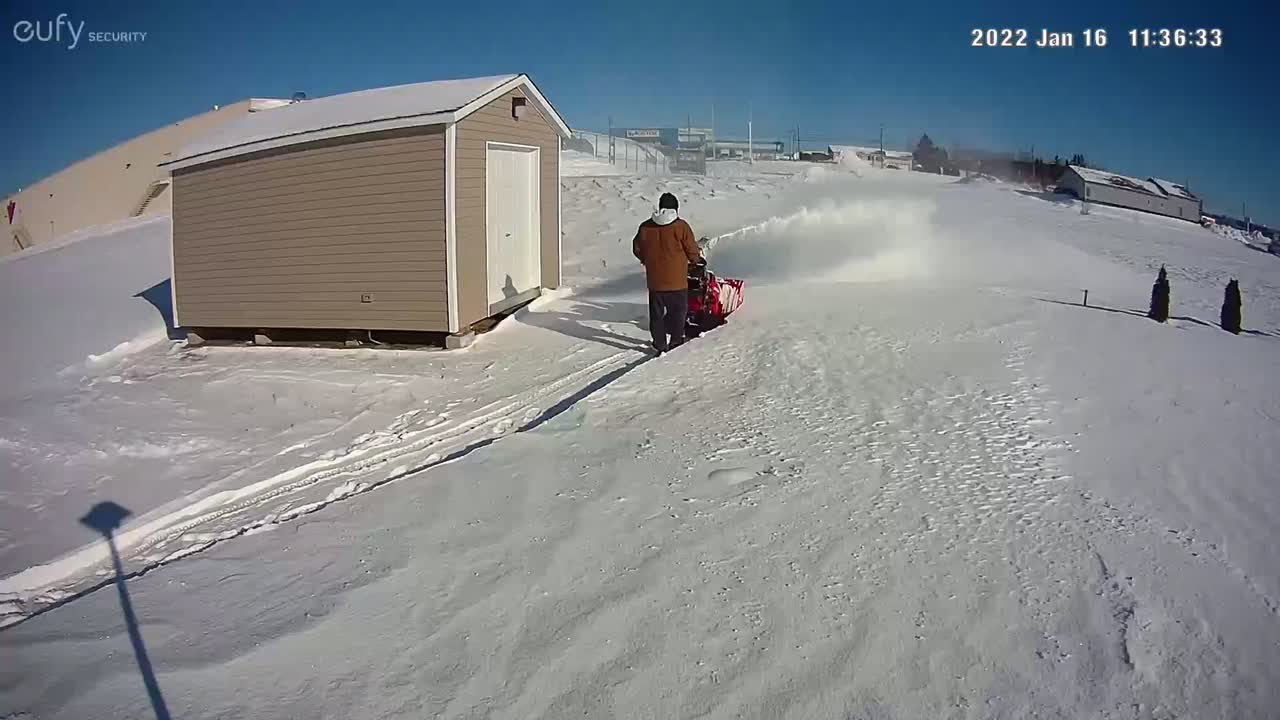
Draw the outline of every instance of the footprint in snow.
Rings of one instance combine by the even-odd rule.
[[[748,468],[740,467],[732,467],[728,468],[722,468],[711,471],[708,475],[708,479],[714,482],[720,482],[729,485],[735,485],[750,481],[756,477],[756,473]]]

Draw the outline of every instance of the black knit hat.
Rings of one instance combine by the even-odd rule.
[[[679,204],[677,198],[672,194],[670,192],[661,194],[658,205],[659,209],[667,209],[678,210]]]

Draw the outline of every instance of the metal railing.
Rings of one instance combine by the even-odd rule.
[[[645,175],[666,175],[670,173],[668,157],[658,147],[621,137],[613,137],[612,159],[610,155],[610,136],[606,133],[591,131],[574,130],[570,148],[577,148],[592,154],[598,159],[622,169]]]

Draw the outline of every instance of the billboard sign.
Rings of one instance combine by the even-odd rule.
[[[645,129],[627,129],[624,136],[631,139],[657,140],[661,134],[659,129],[651,128]]]
[[[700,147],[695,149],[679,149],[676,153],[675,163],[673,169],[678,172],[705,174],[706,170],[706,158],[704,150]]]

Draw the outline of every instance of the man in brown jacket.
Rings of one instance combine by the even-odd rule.
[[[654,349],[660,354],[685,342],[685,326],[688,309],[688,265],[700,259],[701,255],[689,223],[678,217],[678,200],[670,193],[663,193],[653,217],[640,225],[633,240],[633,253],[645,267],[649,297],[650,330]]]

